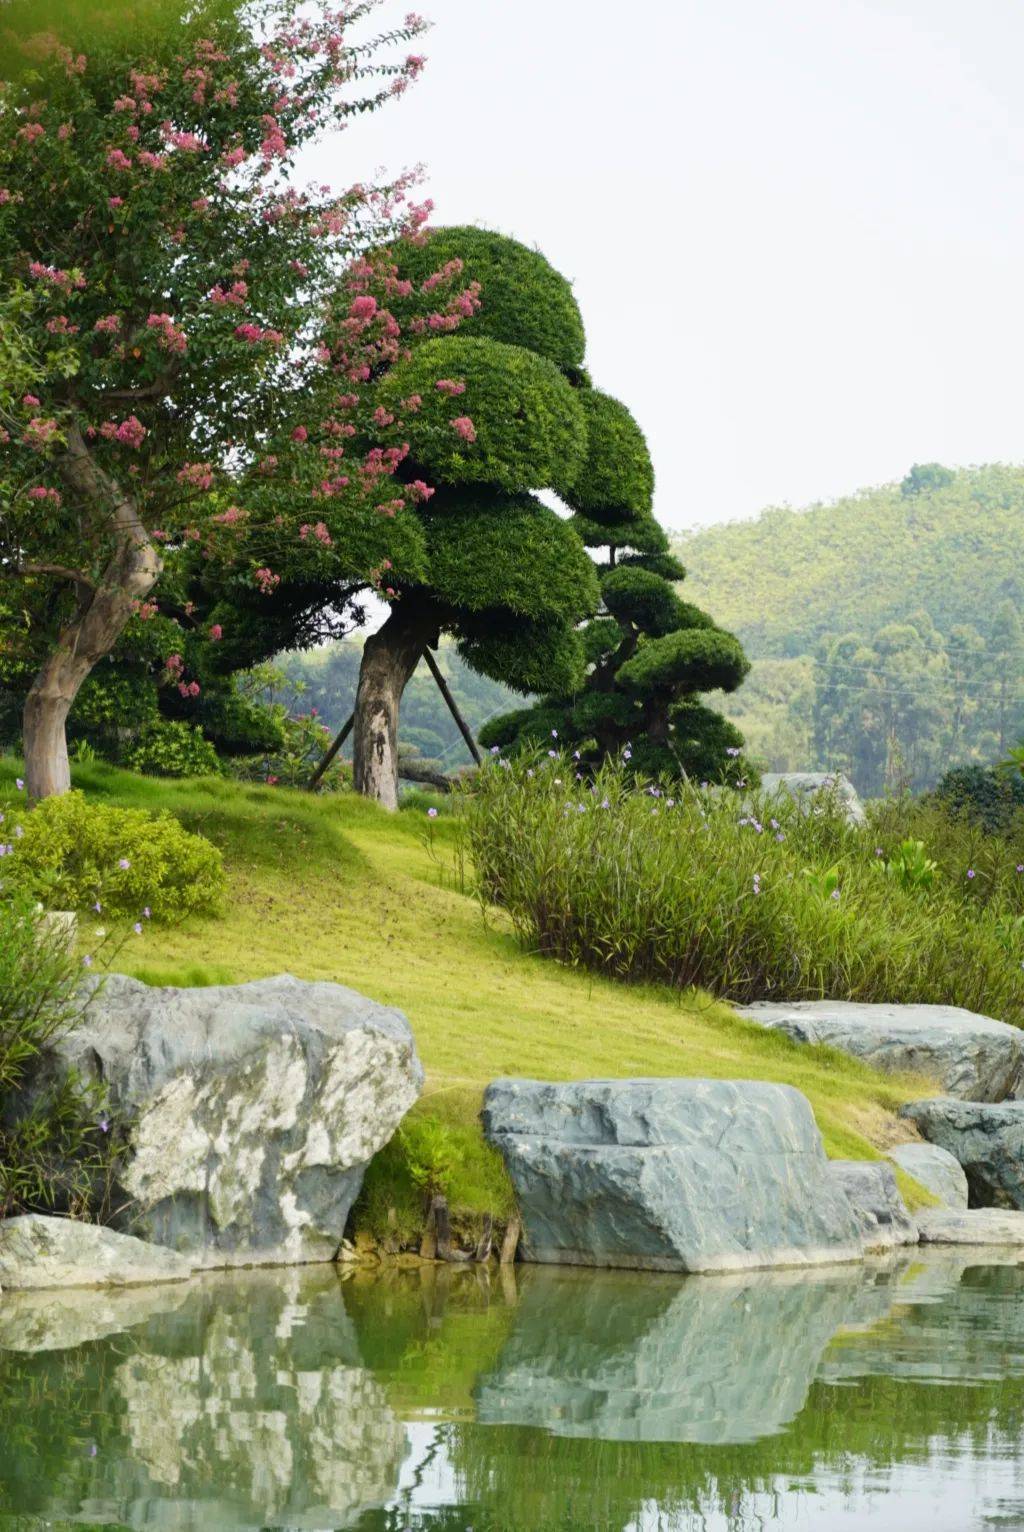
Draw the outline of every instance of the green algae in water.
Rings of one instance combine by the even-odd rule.
[[[320,1268],[213,1275],[185,1284],[127,1290],[5,1294],[0,1299],[0,1529],[86,1528],[253,1532],[263,1528],[520,1532],[591,1528],[627,1532],[734,1532],[767,1525],[835,1532],[870,1522],[882,1532],[1024,1527],[1024,1269],[978,1252],[929,1255],[893,1265],[694,1278],[560,1269],[434,1268],[369,1273]]]

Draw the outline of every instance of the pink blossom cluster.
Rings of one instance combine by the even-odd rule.
[[[98,333],[103,333],[116,334],[121,330],[122,322],[120,317],[116,314],[110,314],[97,320],[94,325],[94,331]]]
[[[165,142],[170,146],[184,152],[206,152],[208,147],[198,135],[192,132],[175,130],[171,121],[166,121],[161,124],[161,134]]]
[[[31,488],[28,492],[28,499],[51,502],[56,507],[61,506],[62,500],[60,492],[51,487],[38,485]]]
[[[269,163],[276,158],[284,158],[288,152],[288,145],[280,124],[275,116],[268,114],[263,116],[262,123],[264,134],[260,147],[261,155],[265,163]]]
[[[465,382],[443,378],[437,380],[435,386],[438,391],[448,396],[453,397],[463,394],[466,390],[466,386]]]
[[[171,315],[152,313],[147,318],[147,328],[157,333],[158,343],[165,350],[174,355],[180,355],[186,352],[188,343],[186,333],[176,325]]]
[[[234,332],[235,336],[251,345],[266,343],[276,345],[283,345],[285,337],[282,332],[272,329],[265,329],[253,323],[246,323],[236,327]]]
[[[33,279],[47,282],[67,293],[74,289],[83,290],[86,286],[85,277],[75,270],[67,271],[44,264],[38,261],[32,261],[29,266],[29,274]]]
[[[224,511],[213,516],[213,522],[220,525],[229,526],[236,525],[244,520],[247,516],[247,512],[238,506],[231,506]]]
[[[116,147],[109,150],[106,158],[106,162],[109,169],[120,171],[129,171],[132,167],[134,161],[121,149]]]
[[[268,567],[261,567],[254,571],[254,579],[261,593],[268,595],[280,584],[281,576],[275,573]]]
[[[248,285],[243,279],[233,283],[229,289],[225,289],[221,284],[217,283],[209,293],[209,300],[216,305],[244,306],[248,296]]]
[[[166,170],[168,163],[166,155],[157,154],[147,150],[139,150],[137,156],[138,162],[146,168],[156,171]]]
[[[135,612],[137,617],[142,621],[152,621],[158,614],[159,609],[157,601],[140,601],[135,603]]]
[[[214,475],[212,467],[209,463],[196,463],[186,462],[176,475],[177,481],[201,492],[205,492],[211,489],[214,481]]]
[[[180,695],[185,698],[197,698],[201,692],[200,684],[194,680],[187,683],[183,681],[178,683],[177,689]]]
[[[461,416],[451,422],[453,428],[462,439],[469,443],[475,442],[477,435],[474,423],[469,416]]]
[[[332,546],[332,540],[329,530],[322,520],[312,525],[307,523],[300,526],[299,535],[301,540],[305,541],[311,536],[326,547]]]
[[[80,327],[72,324],[67,315],[58,315],[47,321],[46,328],[49,333],[55,335],[74,335],[79,333]]]
[[[103,423],[99,428],[99,435],[106,440],[117,442],[137,450],[141,445],[148,433],[146,428],[133,413],[120,423],[111,420]]]
[[[57,435],[57,421],[52,418],[33,417],[29,422],[23,434],[22,440],[25,445],[35,450],[43,451],[53,443]]]

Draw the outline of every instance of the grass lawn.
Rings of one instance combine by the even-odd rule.
[[[321,796],[215,780],[163,781],[92,764],[75,769],[75,784],[90,795],[127,806],[168,811],[223,849],[229,880],[229,902],[224,917],[149,927],[122,950],[116,967],[154,984],[187,985],[236,982],[286,971],[302,978],[334,980],[403,1010],[411,1022],[429,1079],[417,1115],[442,1121],[465,1148],[478,1141],[475,1121],[483,1088],[495,1076],[513,1074],[547,1078],[654,1075],[754,1078],[791,1083],[809,1097],[830,1156],[868,1159],[908,1133],[893,1115],[900,1102],[935,1090],[928,1082],[881,1075],[829,1049],[801,1047],[744,1021],[704,994],[608,982],[523,952],[499,911],[487,910],[456,884],[451,823],[427,818],[422,798],[392,816],[354,795]],[[453,1199],[470,1210],[503,1200],[491,1167],[481,1164],[466,1174]],[[13,790],[16,762],[0,760],[0,798]]]

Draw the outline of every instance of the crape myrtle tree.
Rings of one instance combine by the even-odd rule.
[[[328,301],[354,251],[427,217],[408,200],[410,183],[297,190],[288,182],[296,156],[321,130],[379,106],[416,76],[424,60],[381,61],[382,46],[408,43],[424,24],[412,14],[396,32],[360,43],[356,29],[376,8],[376,0],[331,9],[319,0],[256,0],[242,7],[219,0],[126,0],[116,6],[14,0],[0,12],[0,293],[22,295],[6,328],[19,357],[36,360],[35,382],[0,397],[0,556],[4,608],[28,611],[39,665],[25,701],[23,733],[29,791],[38,798],[69,787],[65,721],[80,689],[132,623],[150,623],[167,684],[193,697],[201,684],[187,673],[175,632],[174,562],[184,556],[231,564],[234,579],[258,594],[279,583],[272,556],[286,542],[299,573],[304,549],[314,572],[327,542],[350,578],[366,578],[401,548],[400,528],[421,490],[395,477],[402,451],[374,437],[374,421],[345,399],[356,379],[401,350],[397,323],[367,294],[343,313]],[[422,297],[424,326],[454,318],[473,301],[446,274]],[[339,445],[358,432],[362,454],[346,473],[324,474],[326,458],[306,449],[311,438]],[[170,616],[153,592],[163,573],[168,580]]]
[[[605,553],[598,565],[602,611],[581,630],[587,671],[583,685],[551,688],[532,706],[496,718],[480,732],[486,746],[534,748],[554,735],[563,746],[578,752],[584,766],[617,754],[636,775],[742,783],[751,773],[741,756],[743,737],[731,723],[699,700],[703,693],[735,690],[750,668],[738,640],[697,607],[681,599],[673,586],[686,576],[651,511],[654,477],[646,440],[624,405],[594,388],[580,387],[577,397],[586,419],[588,447],[575,475],[561,492],[574,513],[570,523],[587,546]]]

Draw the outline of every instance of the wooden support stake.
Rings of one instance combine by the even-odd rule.
[[[454,698],[430,648],[424,648],[423,657],[462,735],[475,762],[479,767],[482,763],[482,758],[472,733],[460,712]]]
[[[492,1239],[493,1221],[491,1213],[487,1212],[484,1216],[482,1233],[477,1245],[474,1258],[477,1263],[484,1263],[489,1260],[492,1246]]]
[[[446,1199],[443,1195],[439,1194],[433,1198],[433,1208],[436,1232],[437,1255],[439,1259],[449,1262],[467,1261],[470,1257],[453,1248],[451,1241],[451,1231],[449,1211]]]
[[[316,788],[351,732],[355,721],[355,713],[353,712],[321,760],[314,772],[308,784],[308,789],[313,792]]]
[[[431,1199],[419,1248],[419,1256],[425,1260],[435,1260],[437,1256],[437,1247],[436,1224],[434,1201]]]
[[[513,1213],[507,1225],[500,1253],[500,1264],[505,1265],[514,1263],[522,1232],[522,1224],[518,1213]]]

